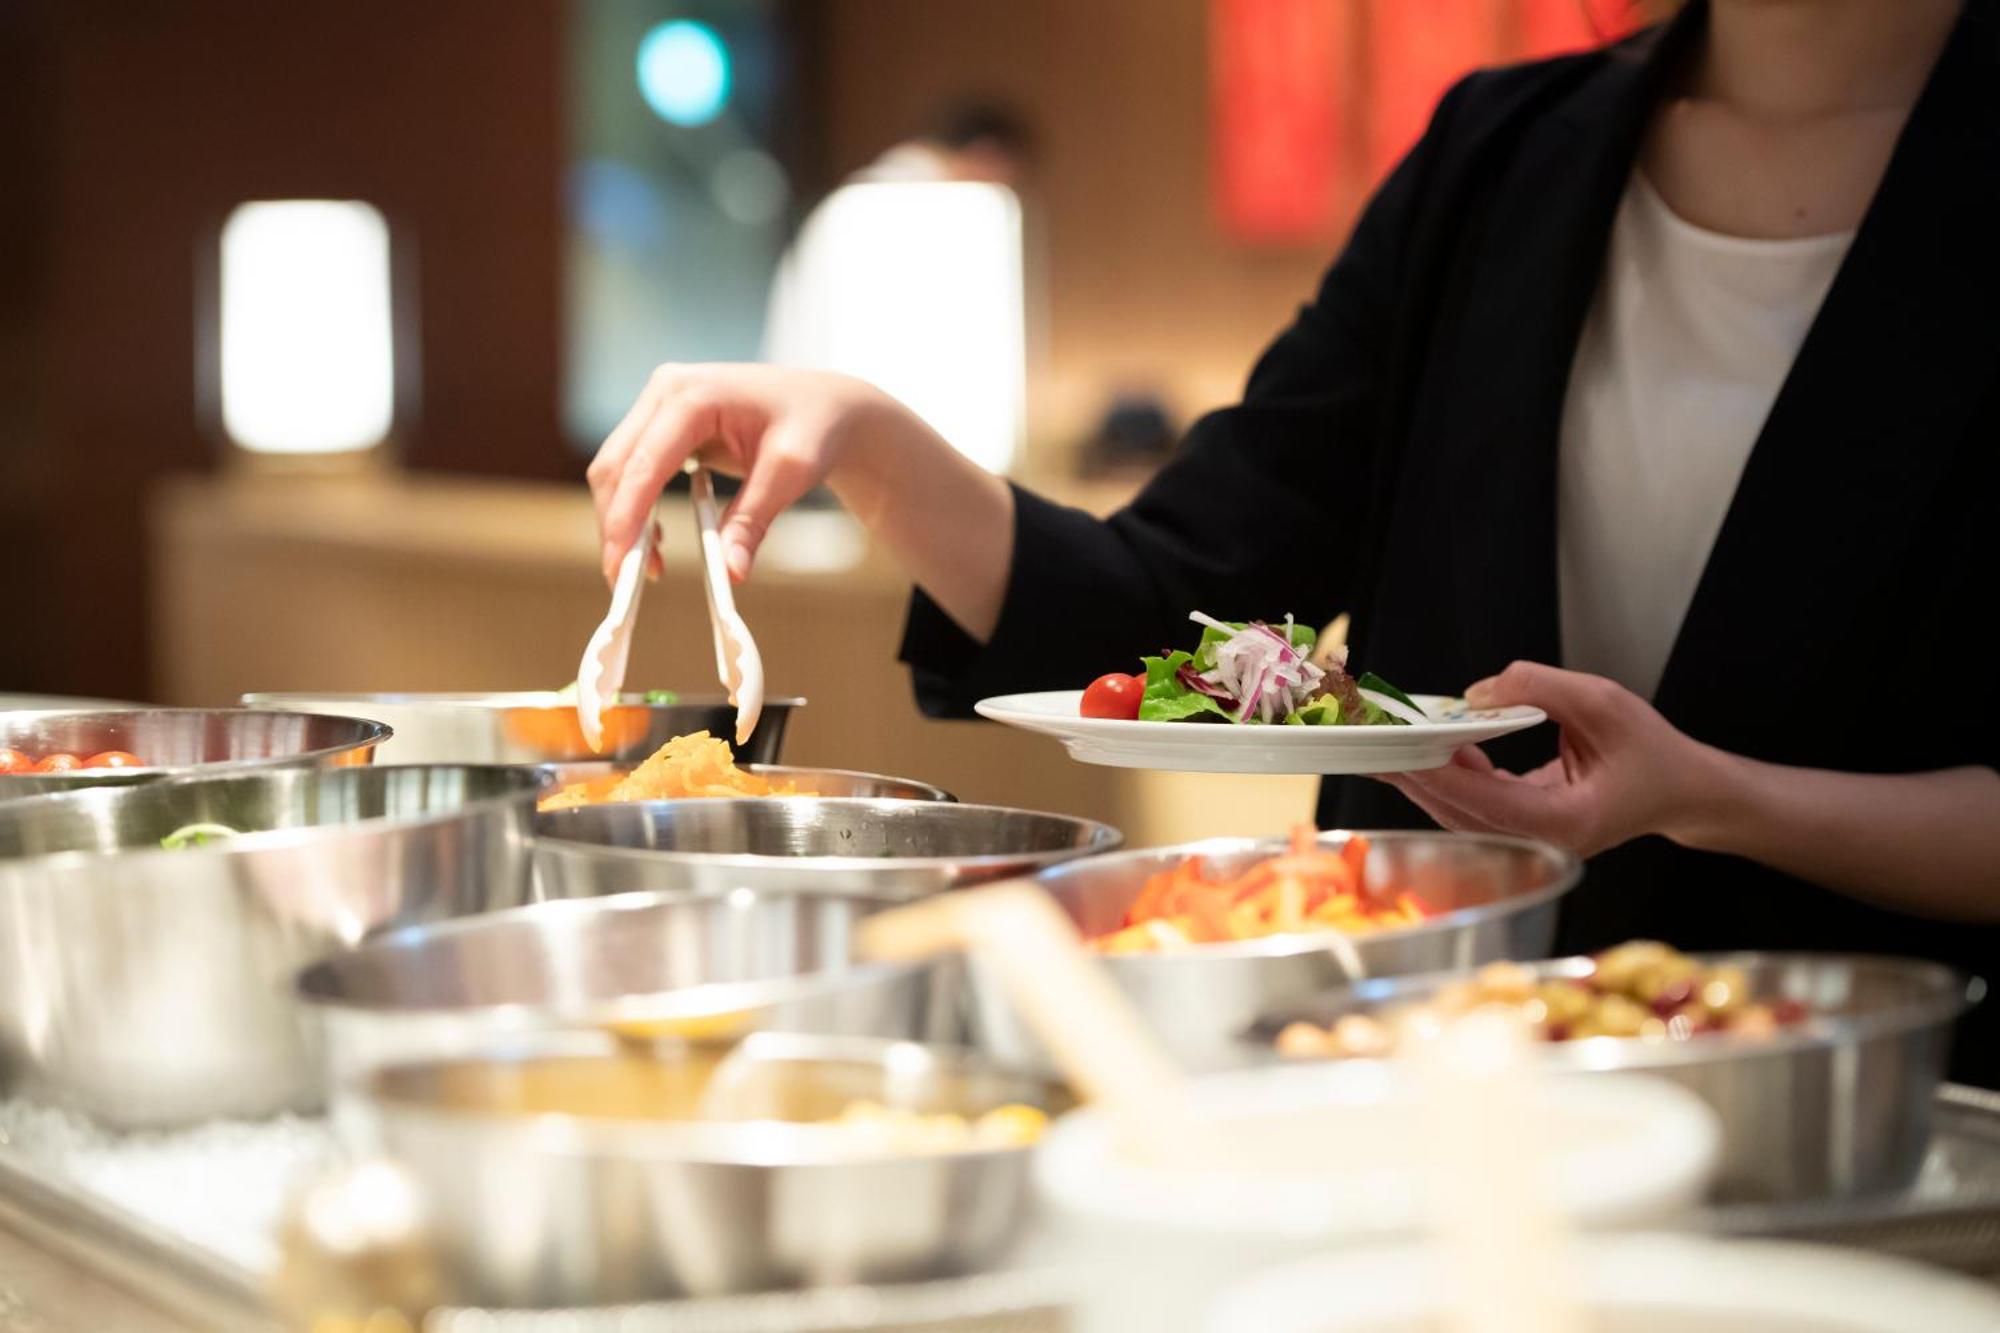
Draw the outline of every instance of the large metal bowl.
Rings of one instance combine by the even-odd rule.
[[[502,768],[370,767],[332,770],[298,769],[94,789],[0,804],[0,1087],[71,1107],[121,1126],[165,1125],[313,1107],[323,1094],[319,1053],[300,1025],[291,986],[298,969],[381,928],[518,904],[530,892],[528,818],[537,786],[532,774]],[[161,838],[193,823],[217,823],[249,833],[200,846],[165,851]]]
[[[889,904],[883,899],[845,895],[740,889],[717,893],[635,894],[542,904],[383,935],[364,948],[325,959],[300,977],[299,993],[322,1021],[332,1076],[341,1084],[386,1065],[483,1053],[519,1034],[571,1030],[616,1031],[633,1040],[727,1041],[765,1028],[907,1040],[931,1035],[937,965],[855,965],[854,932],[861,918]]]
[[[956,796],[941,788],[915,780],[859,771],[756,763],[746,763],[739,766],[753,774],[813,795],[832,798],[875,798],[904,800],[956,802]],[[629,762],[595,761],[575,763],[551,763],[539,767],[546,780],[556,787],[625,776],[634,766]]]
[[[1717,1198],[1726,1202],[1791,1202],[1860,1196],[1898,1189],[1914,1179],[1929,1144],[1934,1097],[1945,1067],[1953,1022],[1984,990],[1983,984],[1940,964],[1890,957],[1774,953],[1701,955],[1701,962],[1742,967],[1757,997],[1796,1000],[1812,1011],[1807,1023],[1764,1040],[1716,1033],[1679,1042],[1600,1038],[1549,1045],[1544,1058],[1556,1070],[1645,1071],[1684,1085],[1715,1108],[1724,1129]],[[1347,1013],[1372,1012],[1425,999],[1462,973],[1373,980],[1294,1006],[1273,1009],[1250,1029],[1247,1040],[1268,1053],[1277,1032],[1293,1018],[1329,1024]],[[1531,966],[1539,977],[1582,978],[1593,970],[1590,958],[1564,958]]]
[[[1349,937],[1370,977],[1463,968],[1494,959],[1545,957],[1553,939],[1557,902],[1581,877],[1577,858],[1546,843],[1500,836],[1394,831],[1366,833],[1371,845],[1366,871],[1369,882],[1412,890],[1442,914],[1418,926]],[[1287,935],[1227,944],[1203,945],[1175,954],[1106,956],[1100,962],[1178,1059],[1191,1069],[1226,1069],[1250,1058],[1238,1038],[1259,1015],[1351,980],[1323,936]],[[1040,877],[1041,884],[1086,937],[1115,930],[1148,878],[1198,854],[1218,873],[1231,873],[1286,850],[1283,839],[1224,838],[1098,857],[1053,868]],[[1047,1055],[1007,1001],[1004,990],[976,963],[969,967],[968,1019],[973,1046],[1010,1065],[1047,1071]],[[1341,847],[1353,833],[1328,831],[1318,839],[1325,846]]]
[[[0,713],[0,747],[18,748],[38,757],[51,753],[70,753],[85,757],[108,750],[125,750],[145,761],[145,767],[75,770],[61,773],[0,775],[0,799],[107,785],[126,785],[173,776],[207,776],[288,766],[338,766],[370,763],[392,732],[382,722],[346,716],[305,712],[257,712],[241,709],[135,709],[36,710]]]
[[[489,693],[364,693],[360,694],[250,693],[241,698],[252,709],[298,709],[377,719],[390,725],[396,734],[386,753],[395,762],[518,763],[580,762],[601,759],[637,762],[676,736],[702,731],[729,741],[739,761],[778,762],[792,713],[806,702],[799,698],[767,699],[759,722],[746,744],[734,745],[736,710],[720,695],[682,695],[672,704],[647,704],[644,695],[627,693],[604,713],[605,749],[594,754],[583,738],[573,698],[551,691]]]
[[[700,1075],[623,1055],[528,1055],[383,1069],[366,1087],[372,1143],[415,1179],[424,1197],[451,1300],[529,1309],[721,1295],[771,1288],[936,1279],[990,1267],[1016,1239],[1027,1214],[1027,1147],[866,1156],[840,1151],[838,1127],[790,1122],[829,1119],[856,1098],[919,1111],[974,1115],[1010,1101],[1058,1110],[1058,1091],[1043,1081],[1006,1074],[965,1054],[920,1045],[765,1034],[751,1039],[726,1063],[755,1080],[768,1119],[690,1121]]]
[[[906,800],[788,797],[623,803],[544,812],[537,817],[536,865],[541,892],[551,898],[582,897],[642,889],[720,891],[738,887],[798,887],[906,901],[950,888],[1035,872],[1058,862],[1116,848],[1122,837],[1115,829],[1086,819],[993,806]]]

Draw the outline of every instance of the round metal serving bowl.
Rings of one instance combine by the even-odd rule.
[[[383,767],[282,770],[99,788],[0,804],[0,1062],[0,1088],[80,1110],[120,1126],[165,1125],[313,1107],[324,1094],[319,1053],[300,1025],[291,985],[298,969],[381,928],[519,904],[530,889],[528,820],[537,786],[532,775],[501,767]],[[192,824],[222,824],[242,835],[168,851],[161,839]]]
[[[854,931],[864,916],[891,904],[877,897],[737,888],[717,893],[632,894],[536,905],[382,935],[361,949],[328,958],[302,974],[298,993],[321,1020],[331,1070],[338,1084],[395,1063],[479,1054],[518,1034],[576,1030],[618,1033],[630,1040],[729,1041],[765,1028],[905,1040],[931,1036],[938,964],[855,964]]]
[[[109,750],[125,750],[144,761],[140,767],[69,770],[58,774],[0,774],[0,799],[96,786],[133,784],[174,776],[205,776],[283,766],[333,766],[367,764],[392,733],[382,722],[347,716],[306,712],[258,712],[242,709],[133,709],[71,709],[0,712],[0,747],[16,748],[38,757],[51,753],[71,753],[83,758]]]
[[[1713,1033],[1675,1042],[1603,1037],[1547,1045],[1544,1058],[1555,1070],[1642,1071],[1680,1083],[1707,1101],[1719,1115],[1724,1133],[1716,1196],[1723,1202],[1778,1203],[1853,1197],[1895,1190],[1914,1180],[1929,1144],[1934,1096],[1943,1075],[1954,1020],[1985,991],[1983,983],[1936,963],[1889,957],[1754,952],[1697,956],[1698,962],[1742,967],[1757,1000],[1796,1000],[1810,1012],[1806,1021],[1764,1039]],[[1294,1006],[1273,1008],[1250,1029],[1245,1042],[1268,1054],[1286,1022],[1302,1019],[1326,1025],[1349,1013],[1373,1013],[1426,999],[1463,974],[1374,979]],[[1537,977],[1582,979],[1595,967],[1587,956],[1530,964]]]
[[[1122,836],[1107,825],[1069,816],[982,805],[886,799],[783,797],[621,803],[549,811],[538,814],[536,860],[540,889],[547,898],[582,897],[639,889],[705,890],[796,886],[906,901],[956,887],[1036,872],[1057,862],[1117,848]]]
[[[914,1111],[975,1116],[1008,1102],[1060,1110],[1060,1091],[1044,1081],[1005,1073],[964,1053],[916,1044],[762,1034],[746,1042],[721,1065],[729,1110],[700,1100],[706,1070],[635,1055],[533,1047],[494,1058],[399,1066],[378,1071],[364,1087],[365,1143],[402,1167],[422,1194],[450,1300],[523,1309],[712,1296],[775,1288],[936,1279],[975,1271],[997,1262],[1017,1238],[1028,1213],[1028,1146],[892,1153],[855,1144],[850,1127],[823,1124],[856,1099]]]
[[[754,763],[740,764],[745,771],[803,793],[832,798],[876,798],[921,801],[956,802],[956,796],[941,788],[911,779],[857,771]],[[633,766],[630,762],[594,761],[574,763],[552,763],[539,766],[546,780],[558,788],[577,783],[608,783],[629,773]]]
[[[1503,836],[1394,831],[1365,833],[1371,845],[1364,873],[1369,884],[1413,891],[1440,914],[1417,926],[1346,936],[1370,977],[1467,967],[1494,959],[1543,957],[1552,944],[1558,900],[1580,879],[1580,863],[1571,854],[1544,843]],[[1239,1037],[1262,1014],[1351,980],[1325,934],[1298,934],[1200,946],[1173,953],[1104,956],[1099,962],[1179,1060],[1196,1070],[1230,1067],[1250,1058]],[[1119,929],[1127,909],[1151,877],[1200,855],[1214,875],[1231,874],[1287,850],[1283,839],[1222,838],[1093,858],[1046,870],[1039,882],[1087,938]],[[974,961],[968,968],[968,1018],[973,1046],[1011,1065],[1047,1071],[1046,1053],[1009,1004],[1001,987]],[[1320,845],[1341,848],[1354,833],[1321,833]]]
[[[681,695],[672,703],[648,704],[643,694],[627,693],[604,712],[604,747],[594,753],[583,737],[573,697],[553,690],[491,693],[250,693],[241,698],[252,709],[298,709],[377,719],[394,728],[395,737],[385,753],[395,762],[521,763],[582,762],[596,759],[635,762],[650,755],[673,737],[704,731],[730,742],[738,761],[778,762],[792,714],[806,702],[799,698],[768,698],[759,722],[746,744],[735,745],[736,709],[720,695]]]

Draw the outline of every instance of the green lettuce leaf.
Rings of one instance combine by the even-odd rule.
[[[1142,659],[1146,675],[1146,685],[1139,712],[1139,721],[1181,721],[1207,714],[1229,721],[1229,715],[1216,699],[1184,685],[1178,678],[1179,668],[1193,660],[1193,654],[1176,650],[1165,657],[1147,657]]]
[[[1286,716],[1284,722],[1293,725],[1343,725],[1345,721],[1337,700],[1330,696],[1323,696],[1309,702]]]
[[[1421,707],[1403,691],[1371,672],[1365,672],[1357,679],[1356,684],[1361,689],[1375,691],[1401,703],[1422,715],[1426,715]]]

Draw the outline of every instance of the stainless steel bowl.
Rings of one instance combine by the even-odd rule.
[[[528,1055],[381,1070],[366,1088],[374,1141],[416,1181],[425,1199],[451,1300],[516,1308],[592,1305],[791,1287],[933,1279],[975,1271],[999,1260],[1017,1237],[1027,1214],[1027,1147],[856,1157],[835,1126],[689,1119],[681,1074],[616,1056]],[[1042,1081],[1006,1074],[962,1053],[912,1044],[764,1035],[747,1042],[729,1062],[751,1069],[771,1117],[806,1122],[830,1118],[857,1097],[915,1110],[973,1115],[1012,1101],[1056,1110],[1058,1091]],[[589,1114],[559,1113],[566,1083]],[[607,1084],[630,1084],[635,1097],[607,1097]]]
[[[0,747],[18,748],[36,756],[64,752],[84,757],[107,750],[125,750],[145,761],[145,767],[75,770],[57,774],[0,774],[0,799],[107,785],[127,785],[171,776],[218,775],[283,766],[331,766],[369,763],[392,732],[380,722],[346,716],[300,712],[254,712],[242,709],[132,709],[36,710],[0,713]]]
[[[1547,844],[1510,837],[1419,832],[1369,832],[1368,881],[1412,890],[1442,914],[1421,925],[1349,937],[1369,976],[1383,976],[1461,968],[1496,959],[1545,957],[1553,939],[1557,902],[1580,880],[1580,864],[1572,855]],[[1099,960],[1173,1053],[1191,1069],[1219,1069],[1248,1060],[1239,1036],[1261,1014],[1351,980],[1323,937],[1287,935],[1227,944],[1204,945],[1176,954],[1109,956]],[[1219,873],[1230,873],[1285,850],[1284,840],[1226,838],[1093,858],[1047,870],[1039,881],[1087,937],[1115,930],[1148,878],[1199,854]],[[973,1046],[1013,1066],[1049,1070],[1041,1044],[1023,1025],[998,984],[975,962],[968,970],[968,1020]],[[1327,832],[1318,839],[1324,846],[1343,846],[1351,833]]]
[[[385,755],[394,762],[519,763],[580,762],[602,759],[632,762],[645,758],[673,737],[703,731],[730,741],[739,761],[778,762],[793,712],[806,702],[799,698],[767,699],[760,721],[745,745],[733,744],[736,710],[720,695],[683,694],[672,704],[647,704],[644,695],[628,693],[604,713],[605,749],[593,754],[582,736],[574,700],[552,691],[490,693],[380,693],[368,694],[250,693],[241,698],[252,709],[299,709],[377,719],[390,725],[396,734]]]
[[[542,893],[550,898],[582,897],[642,889],[719,891],[739,887],[797,887],[905,901],[955,887],[1035,872],[1060,861],[1116,848],[1122,836],[1107,825],[1073,817],[992,806],[905,800],[791,797],[624,803],[545,812],[537,816],[537,874]]]
[[[1929,1144],[1935,1091],[1942,1078],[1954,1020],[1983,993],[1984,985],[1940,964],[1899,958],[1777,953],[1701,955],[1701,962],[1743,967],[1757,997],[1796,1000],[1812,1011],[1806,1023],[1765,1040],[1715,1034],[1678,1042],[1601,1038],[1549,1045],[1544,1052],[1550,1067],[1563,1070],[1644,1071],[1681,1083],[1713,1106],[1724,1128],[1717,1197],[1726,1202],[1790,1202],[1861,1196],[1895,1190],[1913,1181]],[[1347,1013],[1372,1012],[1426,998],[1462,973],[1373,980],[1295,1006],[1273,1009],[1252,1026],[1245,1040],[1268,1055],[1277,1031],[1294,1018],[1330,1023]],[[1564,958],[1532,965],[1538,976],[1576,978],[1590,974],[1590,958]]]
[[[614,1030],[634,1039],[731,1040],[763,1028],[899,1039],[931,1035],[936,965],[856,965],[853,940],[857,922],[887,901],[846,895],[739,889],[717,893],[637,894],[547,903],[384,935],[363,948],[326,959],[301,976],[299,993],[322,1021],[331,1071],[339,1084],[388,1065],[481,1053],[510,1036],[564,1030]]]
[[[315,1106],[323,1094],[319,1053],[299,1022],[291,984],[299,968],[380,928],[519,904],[529,892],[528,818],[537,786],[533,775],[502,768],[370,767],[333,770],[292,769],[87,790],[0,804],[0,1089],[71,1107],[120,1126],[167,1125]],[[166,851],[163,837],[194,823],[218,823],[248,833],[200,846]]]
[[[740,765],[748,772],[817,796],[833,798],[878,798],[906,800],[956,802],[956,796],[944,789],[914,780],[859,771],[754,763]],[[630,762],[595,761],[574,763],[552,763],[539,766],[546,780],[558,786],[622,776],[634,767]]]

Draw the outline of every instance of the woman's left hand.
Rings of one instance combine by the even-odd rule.
[[[1586,857],[1647,833],[1675,836],[1699,819],[1705,798],[1713,798],[1715,768],[1726,757],[1675,729],[1649,703],[1609,679],[1518,661],[1500,674],[1467,688],[1466,701],[1479,708],[1529,704],[1543,709],[1561,728],[1559,757],[1523,775],[1500,770],[1477,747],[1464,747],[1445,768],[1389,776],[1384,779],[1450,830],[1523,834],[1558,843]]]

